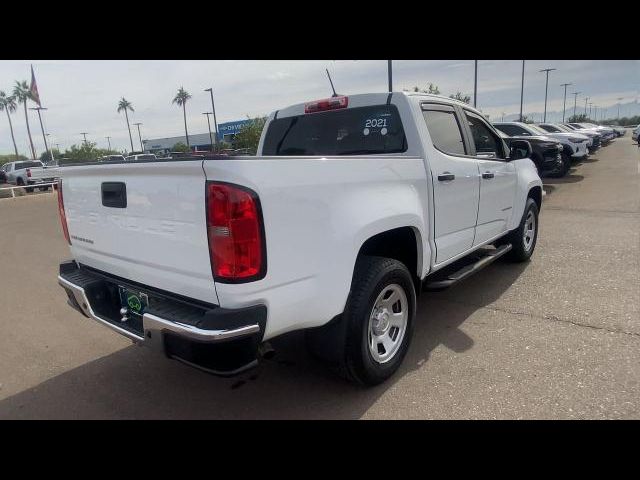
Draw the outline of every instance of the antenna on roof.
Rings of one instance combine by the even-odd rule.
[[[338,95],[335,90],[331,77],[329,73],[328,69],[326,69],[326,72],[331,85],[331,87],[333,91],[333,93],[332,97],[337,97]]]

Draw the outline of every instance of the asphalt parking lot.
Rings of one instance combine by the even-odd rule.
[[[160,357],[80,315],[66,305],[66,296],[56,281],[58,263],[70,256],[61,232],[54,193],[0,200],[0,329],[0,419],[67,418],[121,419],[126,418],[335,418],[340,419],[511,418],[640,418],[640,150],[628,134],[576,166],[565,179],[545,179],[545,195],[537,248],[531,262],[517,265],[497,262],[449,290],[421,295],[415,335],[402,369],[388,382],[372,389],[356,388],[338,379],[307,355],[301,334],[295,333],[272,342],[278,353],[256,369],[234,378],[215,377]]]

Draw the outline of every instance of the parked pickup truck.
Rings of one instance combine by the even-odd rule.
[[[30,160],[26,161],[9,162],[2,166],[6,174],[8,183],[15,185],[28,187],[25,189],[29,192],[33,191],[35,185],[41,190],[46,190],[50,188],[50,185],[38,186],[43,184],[50,184],[58,180],[58,172],[57,168],[49,168],[43,165],[41,161]]]
[[[59,190],[59,214],[73,260],[61,264],[58,279],[74,309],[140,344],[150,346],[167,356],[213,373],[231,375],[255,365],[274,337],[296,330],[306,329],[309,349],[348,379],[368,386],[382,382],[396,372],[409,347],[416,315],[416,297],[422,290],[447,288],[500,257],[526,262],[535,250],[543,188],[526,141],[512,141],[510,149],[480,112],[456,100],[439,96],[405,92],[343,96],[294,105],[271,113],[262,133],[256,156],[212,160],[200,159],[65,167]]]

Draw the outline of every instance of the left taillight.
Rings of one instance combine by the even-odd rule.
[[[71,242],[68,230],[67,221],[65,212],[63,194],[62,183],[62,179],[60,179],[57,186],[58,204],[58,209],[62,227],[63,232],[66,240],[70,246]]]
[[[253,190],[233,184],[218,182],[207,182],[206,187],[207,225],[211,267],[214,279],[222,283],[241,283],[258,280],[266,275],[266,252],[262,214],[258,196]]]

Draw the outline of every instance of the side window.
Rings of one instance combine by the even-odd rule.
[[[475,146],[477,155],[491,155],[504,160],[505,156],[502,141],[488,126],[480,117],[471,112],[465,110],[465,114],[472,136]]]
[[[425,105],[423,108],[423,115],[430,135],[434,145],[437,149],[445,153],[456,155],[463,155],[467,154],[460,126],[456,116],[454,110],[449,107],[442,107]]]

